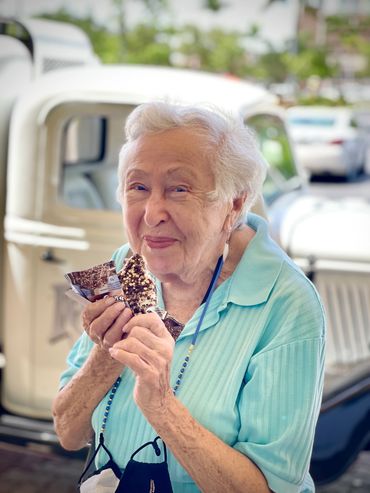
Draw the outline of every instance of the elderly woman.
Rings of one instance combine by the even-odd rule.
[[[129,459],[136,450],[159,435],[166,445],[169,476],[172,486],[160,490],[152,479],[147,487],[121,491],[156,491],[230,493],[267,492],[286,493],[315,491],[308,470],[322,392],[325,326],[321,303],[312,284],[270,237],[266,220],[248,211],[260,193],[265,172],[265,164],[251,133],[241,122],[205,109],[157,103],[140,105],[129,116],[126,126],[127,141],[120,152],[118,193],[129,243],[116,251],[113,257],[119,269],[130,251],[141,254],[156,282],[160,306],[185,325],[175,342],[157,313],[133,315],[124,303],[109,297],[91,304],[83,313],[84,333],[72,349],[53,408],[56,429],[62,445],[71,450],[85,446],[95,432],[97,442],[104,431],[104,447],[122,472],[129,462],[144,464],[158,462],[152,446],[143,449],[134,461]],[[97,469],[107,463],[107,453],[101,448],[95,458]]]

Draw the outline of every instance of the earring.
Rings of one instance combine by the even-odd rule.
[[[229,251],[229,244],[227,241],[224,246],[223,253],[223,261],[225,262],[226,259],[228,255]]]

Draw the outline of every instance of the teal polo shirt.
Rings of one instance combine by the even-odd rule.
[[[302,272],[270,237],[266,220],[250,212],[247,222],[256,232],[233,274],[214,291],[187,369],[177,394],[196,420],[226,443],[250,458],[263,472],[271,490],[277,493],[314,493],[314,485],[308,472],[316,424],[321,402],[324,371],[325,321],[322,305],[315,288]],[[116,462],[123,470],[136,448],[157,436],[154,429],[148,424],[132,397],[135,378],[131,370],[125,369],[108,418],[105,441]],[[176,341],[170,381],[173,386],[186,355],[201,312],[199,307]],[[68,367],[61,377],[61,386],[65,385],[84,363],[94,343],[84,333],[75,344],[67,358]],[[200,491],[187,473],[169,451],[168,458],[169,470],[174,493],[194,493]],[[92,425],[97,432],[100,428],[108,398],[107,394],[93,412]],[[128,251],[128,245],[124,245],[113,256],[119,270]],[[154,462],[159,461],[148,447],[137,456],[136,460]],[[102,451],[97,460],[97,466],[103,465],[108,459]],[[160,282],[157,282],[160,303],[163,307]]]

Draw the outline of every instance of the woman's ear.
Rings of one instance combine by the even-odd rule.
[[[224,226],[224,230],[229,232],[229,235],[233,229],[236,222],[239,217],[241,212],[243,208],[247,197],[246,192],[238,197],[233,199],[230,205],[230,209],[225,219]]]
[[[238,217],[243,208],[247,198],[247,193],[243,193],[243,194],[233,200],[233,212],[234,212],[236,217]]]

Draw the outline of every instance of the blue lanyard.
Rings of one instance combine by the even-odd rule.
[[[216,286],[216,284],[222,269],[224,261],[223,260],[223,256],[220,256],[217,263],[207,292],[204,306],[200,317],[195,331],[192,338],[192,345],[195,345],[199,332],[205,316],[208,309],[209,303]]]

